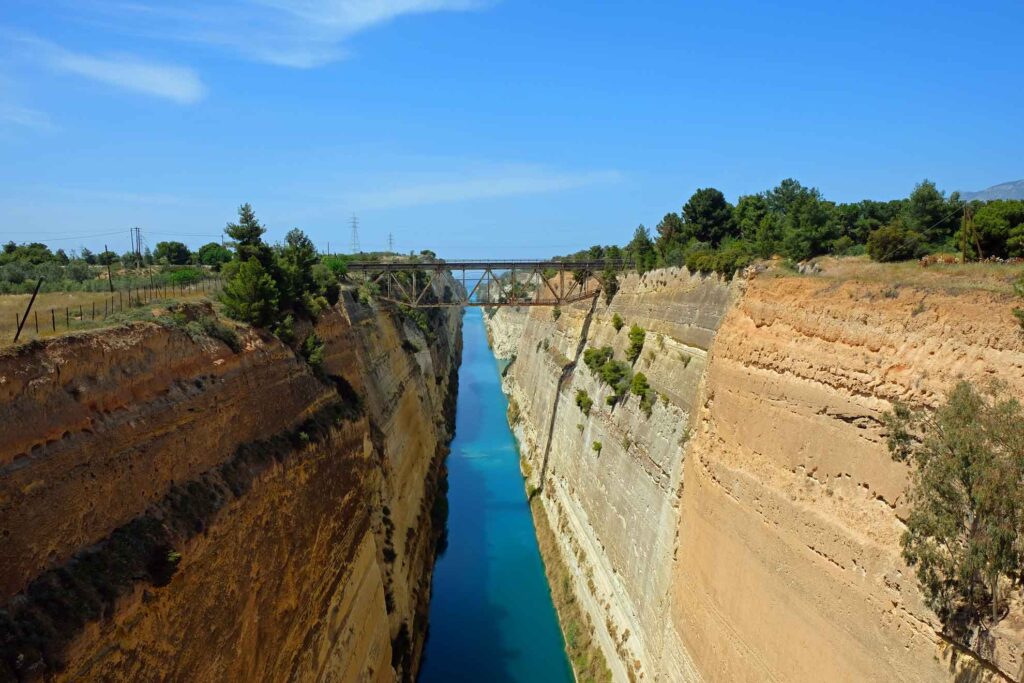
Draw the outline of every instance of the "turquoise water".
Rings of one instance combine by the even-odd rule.
[[[419,679],[420,683],[457,681],[516,682],[569,682],[573,680],[540,558],[518,463],[517,445],[506,421],[507,402],[500,388],[499,365],[488,348],[480,309],[469,309],[465,315],[463,360],[460,370],[455,439],[448,459],[449,477],[448,548],[435,566],[428,641]]]

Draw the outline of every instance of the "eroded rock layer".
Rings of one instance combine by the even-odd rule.
[[[1000,623],[991,642],[950,644],[943,636],[899,550],[909,470],[887,454],[881,418],[895,400],[934,407],[957,379],[1002,378],[1016,396],[1024,396],[1024,343],[1007,296],[976,290],[950,292],[817,277],[766,277],[729,283],[670,269],[626,278],[610,306],[599,300],[565,308],[557,318],[549,309],[499,309],[488,321],[494,339],[518,339],[505,380],[528,481],[537,486],[566,560],[575,568],[577,593],[617,680],[1015,680],[1024,677],[1024,621],[1016,610]],[[610,345],[623,361],[634,322],[647,331],[642,352],[633,369],[644,373],[656,396],[648,417],[635,394],[609,407],[610,388],[581,361],[583,349]],[[576,404],[581,391],[594,402],[588,416]],[[617,332],[611,322],[617,313],[624,324]]]
[[[274,337],[243,330],[237,348],[187,329],[145,324],[23,347],[0,358],[0,535],[0,680],[410,680],[417,670],[425,632],[430,581],[437,544],[444,527],[444,460],[453,425],[461,319],[456,312],[429,315],[426,333],[397,312],[361,306],[346,296],[310,330],[325,342],[323,368],[315,368]]]

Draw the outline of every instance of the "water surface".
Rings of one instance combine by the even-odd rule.
[[[438,562],[434,574],[428,642],[419,679],[421,683],[459,681],[565,683],[573,680],[539,554],[519,468],[517,446],[506,420],[507,402],[500,388],[499,363],[489,351],[480,309],[469,309],[465,315],[463,360],[460,368],[456,431],[449,460],[449,494],[448,548]]]

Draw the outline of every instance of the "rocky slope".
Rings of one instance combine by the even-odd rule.
[[[415,675],[422,649],[435,549],[444,526],[444,460],[453,424],[461,319],[457,313],[431,315],[426,332],[395,312],[362,306],[348,296],[319,319],[314,332],[326,343],[320,372],[272,336],[242,329],[235,345],[229,336],[203,333],[204,326],[143,324],[22,347],[0,356],[0,536],[0,680],[409,680]],[[208,323],[209,310],[189,314]]]
[[[565,308],[556,320],[549,309],[500,309],[488,321],[494,339],[518,339],[504,385],[517,407],[516,428],[530,485],[543,485],[540,495],[567,562],[576,569],[575,589],[617,680],[1020,680],[1024,672],[1024,621],[1017,610],[1002,621],[991,644],[969,643],[970,652],[944,640],[899,552],[908,470],[888,457],[880,418],[896,400],[934,406],[959,377],[977,380],[998,376],[1019,396],[1024,395],[1024,343],[1005,296],[970,289],[954,293],[862,281],[790,276],[726,282],[670,269],[626,278],[610,306],[598,301]],[[584,348],[610,345],[622,361],[631,323],[646,328],[644,349],[634,368],[644,373],[658,396],[648,418],[635,395],[610,408],[604,400],[610,392],[579,359]],[[595,401],[588,417],[575,404],[578,390]],[[618,333],[610,322],[617,313],[626,324]]]

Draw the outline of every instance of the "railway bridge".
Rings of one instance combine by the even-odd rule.
[[[375,287],[380,298],[410,307],[519,306],[561,306],[593,297],[603,289],[602,274],[630,269],[633,265],[627,260],[600,259],[572,261],[568,260],[504,260],[471,259],[465,260],[352,261],[347,264],[349,274],[357,280]],[[438,278],[444,278],[443,296],[430,295]]]

